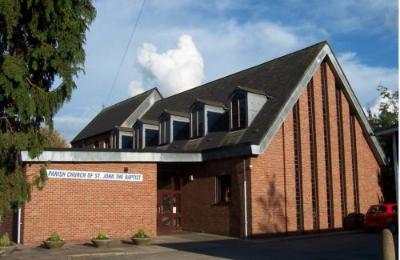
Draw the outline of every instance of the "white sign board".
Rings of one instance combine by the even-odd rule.
[[[93,180],[114,181],[122,181],[139,182],[143,182],[143,174],[116,173],[104,172],[77,171],[46,169],[48,178],[67,179]]]

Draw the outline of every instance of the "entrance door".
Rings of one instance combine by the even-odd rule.
[[[157,208],[158,212],[157,217],[158,229],[158,233],[177,232],[182,230],[181,225],[181,192],[174,190],[158,190]]]

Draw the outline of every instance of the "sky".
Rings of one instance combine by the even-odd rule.
[[[262,1],[238,0],[199,1],[191,0],[145,0],[141,15],[129,46],[128,45],[143,0],[97,0],[93,2],[98,15],[86,35],[85,52],[86,50],[85,71],[76,78],[77,88],[70,99],[54,117],[55,127],[68,142],[105,106],[113,104],[156,86],[165,97],[264,62],[324,40],[329,42],[358,98],[364,108],[374,107],[378,98],[377,85],[383,85],[393,90],[398,88],[398,2],[394,0],[307,0],[266,0]]]

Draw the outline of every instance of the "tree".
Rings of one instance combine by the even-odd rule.
[[[72,91],[76,88],[75,79],[79,73],[83,72],[85,33],[95,16],[96,12],[90,0],[1,0],[0,5],[0,130],[0,213],[12,205],[20,206],[28,200],[32,184],[25,179],[18,157],[20,150],[27,150],[32,158],[41,153],[46,139],[41,127],[48,127],[51,131],[53,127],[52,118],[64,103],[70,99]],[[41,170],[40,178],[46,178]],[[61,83],[55,87],[55,82]]]
[[[46,127],[47,128],[41,128],[41,130],[40,130],[44,137],[43,146],[43,147],[50,148],[67,148],[68,146],[68,144],[66,140],[60,135],[58,131],[54,130],[55,129],[52,130]]]
[[[374,113],[369,108],[368,113],[368,119],[374,131],[376,131],[387,128],[392,127],[398,123],[398,91],[391,92],[387,87],[380,86],[376,89],[379,91],[379,100],[377,105],[378,111]],[[383,166],[381,169],[380,180],[380,184],[383,194],[384,198],[386,202],[396,202],[396,194],[395,181],[393,160],[389,160],[387,165]],[[381,146],[383,150],[388,158],[393,158],[393,151],[392,149],[393,141],[391,137],[380,136],[378,139]]]
[[[394,126],[392,125],[398,124],[398,91],[391,92],[387,87],[382,86],[378,86],[377,90],[379,91],[379,96],[378,111],[374,113],[369,108],[367,112],[368,114],[368,119],[374,131],[384,128]]]

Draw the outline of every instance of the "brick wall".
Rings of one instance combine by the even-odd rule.
[[[240,236],[244,234],[243,227],[244,223],[243,214],[243,162],[244,158],[239,158],[235,159],[231,159],[210,161],[205,163],[192,163],[188,164],[180,163],[169,163],[160,164],[159,169],[159,174],[170,174],[182,177],[181,197],[182,203],[182,226],[184,230],[198,231],[219,234],[223,235]],[[221,175],[231,175],[231,202],[228,204],[216,204],[216,177]],[[193,181],[189,181],[189,175],[193,175]]]
[[[90,180],[48,179],[43,190],[33,189],[31,202],[27,203],[23,211],[23,244],[39,243],[48,237],[53,231],[57,231],[66,240],[83,240],[90,239],[96,236],[98,232],[104,232],[115,238],[128,238],[135,233],[138,229],[142,228],[152,236],[156,235],[156,178],[157,167],[155,163],[52,163],[47,167],[51,169],[92,171],[124,173],[124,167],[128,167],[128,173],[143,173],[143,182],[100,181]],[[26,174],[30,180],[38,174],[41,166],[40,164],[26,165]]]
[[[253,235],[269,233],[276,233],[297,231],[296,218],[296,201],[293,128],[293,113],[289,113],[281,127],[277,132],[265,153],[257,157],[251,159],[251,212],[252,218],[251,229]],[[380,168],[357,118],[356,121],[357,158],[360,202],[361,213],[365,214],[371,204],[378,203],[382,197],[378,180]],[[320,229],[328,229],[327,193],[325,156],[324,123],[322,110],[323,104],[322,95],[321,72],[318,68],[313,77],[314,101],[315,110],[314,114],[316,135],[315,133],[318,182],[319,220]],[[335,77],[329,65],[323,62],[326,69],[328,94],[330,147],[332,182],[334,228],[343,228],[343,222],[341,208],[341,194],[339,161],[338,122],[336,106],[336,94]],[[301,168],[302,172],[304,231],[313,230],[312,209],[311,173],[309,136],[308,95],[306,87],[299,100],[300,127],[301,139],[301,155],[302,159]],[[347,214],[355,213],[354,202],[354,197],[350,124],[350,111],[348,97],[341,91],[342,102],[343,138],[343,149],[346,188]]]

